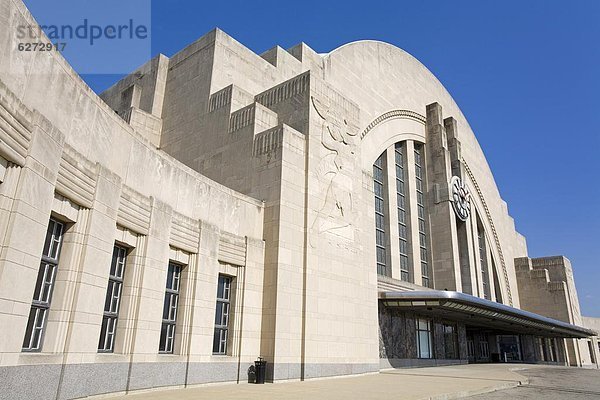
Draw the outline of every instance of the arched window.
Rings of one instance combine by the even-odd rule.
[[[377,265],[378,274],[428,287],[432,285],[432,278],[429,261],[429,246],[427,214],[425,198],[425,180],[424,149],[422,144],[411,141],[403,141],[394,144],[383,152],[377,159],[373,165],[374,192],[375,198],[375,222]]]

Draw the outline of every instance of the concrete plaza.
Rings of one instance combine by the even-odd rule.
[[[505,390],[501,390],[475,396],[468,398],[471,400],[497,400],[510,398],[515,399],[550,400],[558,400],[567,399],[571,400],[600,399],[600,370],[596,369],[582,369],[558,367],[556,368],[533,368],[520,371],[518,373],[523,375],[529,380],[529,384]]]
[[[520,373],[522,369],[547,370],[558,369],[557,367],[533,366],[518,364],[472,364],[468,365],[407,369],[388,370],[373,374],[341,378],[312,380],[303,382],[290,382],[260,385],[248,384],[233,385],[229,384],[215,385],[173,390],[149,391],[116,397],[116,399],[129,400],[178,400],[219,398],[224,399],[286,399],[337,400],[358,399],[387,400],[391,398],[398,399],[450,399],[471,396],[498,390],[515,388],[520,385],[528,383],[528,378]],[[578,374],[585,371],[572,369]]]

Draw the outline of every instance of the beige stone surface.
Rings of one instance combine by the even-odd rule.
[[[452,399],[513,387],[527,383],[527,379],[517,372],[523,366],[516,364],[504,364],[500,365],[473,365],[396,370],[387,370],[368,375],[333,379],[323,379],[306,382],[287,382],[275,384],[256,385],[252,384],[211,386],[173,390],[148,392],[112,397],[114,399],[181,400],[205,398],[246,399],[288,399],[335,400],[360,399],[371,400],[402,399]]]

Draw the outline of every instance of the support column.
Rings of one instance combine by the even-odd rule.
[[[426,126],[427,142],[426,147],[427,171],[427,189],[426,203],[429,209],[430,229],[432,248],[432,267],[436,289],[462,291],[460,271],[459,249],[457,239],[457,231],[456,220],[449,196],[449,182],[452,175],[450,155],[447,142],[446,131],[442,119],[442,107],[437,102],[427,106],[427,122]]]
[[[466,293],[482,297],[482,292],[480,287],[481,277],[481,265],[479,265],[479,249],[478,244],[476,219],[472,213],[468,221],[464,221],[456,220],[458,237],[457,238],[459,243],[462,291]],[[457,176],[464,182],[466,176],[462,160],[462,150],[461,143],[458,137],[457,121],[452,117],[444,118],[444,125],[448,140],[448,147],[450,155],[452,176]]]

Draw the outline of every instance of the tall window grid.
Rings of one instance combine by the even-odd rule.
[[[480,263],[484,298],[489,300],[491,297],[489,283],[488,269],[486,253],[486,248],[485,237],[482,227],[478,226],[478,240]]]
[[[416,321],[417,347],[417,352],[418,358],[422,358],[426,359],[433,358],[432,333],[432,325],[431,320],[427,319],[418,318]]]
[[[414,151],[415,159],[416,190],[417,194],[418,226],[419,235],[420,253],[421,264],[422,284],[426,287],[431,287],[430,276],[430,271],[428,261],[427,239],[425,215],[423,180],[423,170],[422,147],[421,145],[415,145]]]
[[[182,266],[178,264],[170,262],[168,266],[168,272],[167,277],[163,311],[161,331],[159,345],[159,353],[173,353],[174,347],[174,342],[178,310],[181,272]]]
[[[40,266],[38,272],[32,303],[30,311],[22,348],[25,351],[40,351],[42,346],[43,338],[53,292],[60,253],[63,239],[64,225],[54,219],[50,219],[47,230]]]
[[[232,278],[224,275],[219,275],[218,281],[216,307],[215,318],[214,338],[213,343],[213,354],[227,354],[227,346],[228,330],[230,315],[231,287]]]
[[[455,324],[444,323],[442,327],[443,328],[444,346],[445,359],[458,359],[458,339],[457,328]]]
[[[375,202],[376,239],[377,274],[382,275],[388,275],[386,248],[385,215],[385,198],[384,163],[383,159],[386,153],[384,152],[375,162],[373,167]]]
[[[118,318],[122,294],[123,280],[126,262],[127,249],[115,244],[113,252],[105,301],[103,318],[100,333],[98,348],[98,352],[113,352]]]
[[[404,147],[402,143],[395,143],[395,150],[396,183],[397,199],[398,222],[399,242],[400,264],[400,279],[404,281],[409,281],[409,270],[407,222],[406,203],[406,190],[404,174],[403,158]]]

